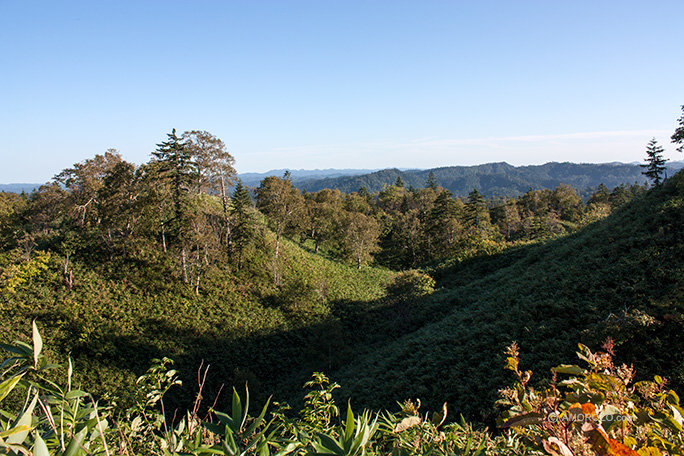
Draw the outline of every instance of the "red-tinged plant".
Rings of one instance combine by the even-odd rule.
[[[508,407],[498,425],[525,439],[526,443],[553,456],[607,455],[628,456],[684,455],[683,409],[675,392],[667,388],[666,381],[657,376],[651,381],[633,382],[635,372],[631,366],[613,364],[613,343],[609,340],[603,347],[605,351],[594,353],[583,345],[579,345],[578,357],[589,365],[586,369],[576,365],[561,365],[553,369],[553,378],[550,386],[541,391],[528,386],[532,372],[519,370],[519,352],[515,343],[507,349],[507,367],[518,377],[514,387],[501,390],[499,404]],[[569,379],[557,382],[557,374],[571,375]]]

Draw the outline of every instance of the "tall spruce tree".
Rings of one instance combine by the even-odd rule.
[[[171,186],[176,230],[182,223],[184,213],[188,205],[188,196],[190,189],[198,179],[197,165],[193,160],[193,155],[183,139],[178,137],[174,128],[171,133],[167,134],[168,140],[164,142],[157,144],[157,149],[152,153],[153,161],[157,167],[157,178]]]
[[[152,169],[154,173],[156,184],[160,186],[167,186],[170,191],[172,202],[173,214],[168,223],[170,229],[171,241],[177,245],[180,251],[183,280],[184,284],[189,282],[187,258],[189,249],[188,240],[191,233],[193,215],[190,194],[190,190],[198,179],[198,174],[196,164],[193,160],[192,152],[186,145],[185,141],[176,135],[177,130],[173,129],[171,134],[167,134],[167,141],[157,144],[157,149],[153,152]]]
[[[255,220],[253,203],[248,190],[243,184],[241,179],[239,179],[233,192],[232,196],[230,212],[232,219],[232,240],[237,256],[237,261],[238,269],[241,269],[244,249],[249,245],[255,235]]]
[[[655,186],[660,186],[666,168],[665,164],[668,160],[663,157],[664,147],[659,146],[655,138],[651,138],[653,139],[648,143],[646,151],[647,152],[647,156],[645,160],[646,164],[639,165],[646,170],[641,173],[651,179]]]
[[[433,190],[437,190],[438,186],[435,176],[433,172],[434,171],[430,171],[426,180],[426,188],[429,188]]]
[[[676,151],[684,152],[684,105],[681,106],[682,112],[682,116],[678,120],[678,124],[679,124],[671,138],[672,143],[680,145],[679,146]]]
[[[477,189],[474,189],[469,193],[467,202],[465,206],[465,220],[468,228],[483,235],[490,227],[490,217],[485,198]]]

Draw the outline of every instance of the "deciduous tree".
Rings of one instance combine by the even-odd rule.
[[[347,258],[356,262],[358,268],[360,269],[362,265],[372,261],[374,253],[379,250],[378,243],[380,232],[380,226],[374,218],[358,212],[349,212],[345,218],[341,227],[344,233],[342,246]]]
[[[191,153],[197,169],[197,178],[195,191],[199,193],[208,193],[219,194],[222,200],[225,244],[231,248],[231,236],[229,218],[228,197],[228,187],[234,183],[237,175],[235,168],[235,159],[227,150],[223,141],[206,131],[185,131],[182,137],[186,147]]]
[[[275,283],[279,285],[279,275],[277,266],[281,236],[286,232],[296,226],[297,218],[301,212],[303,204],[303,198],[299,190],[293,187],[289,174],[286,174],[282,179],[275,176],[266,177],[261,183],[257,191],[257,206],[268,218],[270,224],[276,236],[276,243],[274,253],[274,263],[273,270]]]

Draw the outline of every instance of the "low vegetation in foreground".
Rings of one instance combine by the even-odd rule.
[[[630,366],[614,366],[611,341],[604,346],[605,352],[594,353],[580,343],[578,355],[587,366],[561,365],[553,369],[553,381],[541,391],[528,386],[533,372],[520,369],[517,347],[514,343],[507,351],[507,368],[515,374],[516,384],[500,391],[499,405],[504,409],[497,434],[474,428],[463,420],[450,421],[446,402],[440,413],[422,414],[420,401],[404,401],[398,413],[368,411],[354,414],[350,400],[344,408],[336,405],[333,395],[338,386],[321,373],[315,373],[305,387],[309,389],[302,410],[295,412],[287,404],[266,402],[254,410],[247,385],[243,395],[233,388],[230,409],[218,410],[203,403],[203,386],[207,370],[198,372],[194,408],[180,415],[165,408],[164,397],[170,389],[183,387],[169,358],[159,360],[137,380],[136,388],[130,392],[132,406],[123,410],[80,389],[73,383],[73,367],[70,360],[66,371],[50,363],[42,353],[43,340],[34,321],[31,344],[20,342],[0,346],[11,355],[1,364],[0,391],[0,453],[11,455],[210,455],[330,455],[349,456],[379,454],[406,455],[507,455],[548,454],[553,456],[596,455],[647,456],[684,454],[683,410],[676,394],[661,377],[633,384],[634,372]],[[5,399],[12,396],[24,398],[19,407],[7,407]]]

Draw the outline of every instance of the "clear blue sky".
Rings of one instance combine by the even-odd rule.
[[[46,181],[62,169],[114,147],[129,161],[141,164],[171,130],[207,130],[222,139],[236,159],[239,172],[261,172],[276,168],[340,168],[433,167],[503,161],[516,165],[554,161],[597,162],[642,160],[647,142],[655,136],[673,160],[684,159],[669,142],[684,103],[684,1],[543,1],[345,0],[143,1],[114,0],[64,1],[0,0],[0,183]]]

